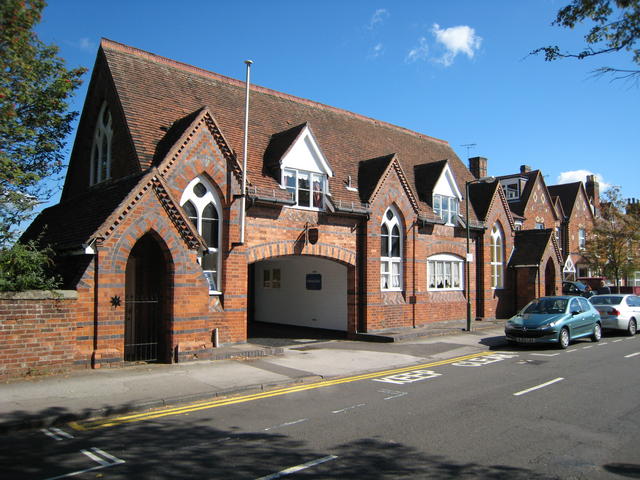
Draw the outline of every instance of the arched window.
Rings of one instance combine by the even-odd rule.
[[[221,203],[216,192],[205,177],[196,177],[186,187],[180,202],[182,207],[194,226],[206,242],[208,249],[199,259],[201,266],[208,281],[210,294],[216,294],[221,293],[220,286],[220,279],[221,259],[219,250],[221,242]]]
[[[504,284],[504,239],[501,228],[498,224],[495,224],[492,229],[491,234],[490,248],[491,252],[491,288],[503,288]]]
[[[401,291],[402,281],[402,238],[399,219],[397,215],[391,207],[384,214],[381,226],[381,289],[386,291],[391,290]]]
[[[91,153],[91,160],[90,183],[92,185],[106,180],[111,177],[111,148],[113,132],[112,127],[112,118],[108,107],[105,101],[102,106],[98,116]]]
[[[448,254],[437,254],[428,258],[427,267],[428,290],[462,290],[464,283],[463,279],[464,263],[463,258]]]

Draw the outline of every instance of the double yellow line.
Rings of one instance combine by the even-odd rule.
[[[307,384],[281,388],[259,393],[222,399],[178,407],[156,410],[148,412],[107,418],[102,418],[70,422],[69,426],[75,430],[84,431],[93,430],[130,423],[155,419],[168,416],[179,415],[218,407],[253,401],[282,395],[358,381],[393,375],[411,371],[444,365],[492,354],[492,352],[486,351],[434,362],[387,370]]]

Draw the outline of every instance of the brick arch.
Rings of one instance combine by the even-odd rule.
[[[178,244],[183,242],[170,228],[171,223],[157,214],[147,214],[142,216],[134,223],[129,226],[121,236],[112,250],[110,265],[114,271],[120,271],[122,266],[121,262],[124,257],[125,265],[131,251],[137,242],[145,235],[150,234],[154,238],[163,254],[166,264],[168,274],[173,275],[175,271],[175,266],[176,260],[172,252],[178,251]],[[157,226],[162,226],[159,230]]]
[[[356,265],[356,252],[350,249],[343,248],[332,244],[319,242],[314,245],[305,245],[300,249],[299,242],[293,241],[275,241],[256,245],[247,249],[247,263],[253,263],[275,257],[290,256],[313,256],[320,257],[353,267]]]

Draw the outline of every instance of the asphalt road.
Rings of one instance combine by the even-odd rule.
[[[580,340],[565,351],[548,348],[499,346],[485,352],[389,371],[197,404],[52,429],[21,432],[5,436],[0,442],[0,477],[9,479],[100,478],[110,479],[207,478],[234,479],[285,478],[317,479],[324,478],[498,478],[502,479],[583,478],[640,478],[640,418],[636,414],[640,397],[640,337],[607,336],[599,344]]]

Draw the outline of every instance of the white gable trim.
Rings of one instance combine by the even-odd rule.
[[[566,273],[575,273],[576,269],[574,264],[571,258],[571,256],[568,256],[563,268],[563,272]]]
[[[455,181],[455,179],[447,161],[444,167],[439,178],[434,187],[432,192],[435,196],[437,194],[450,197],[454,197],[461,201],[463,197]]]
[[[334,176],[333,172],[326,158],[320,148],[308,125],[305,125],[302,131],[285,153],[280,161],[281,169],[288,168],[305,171],[324,174],[330,177]]]

